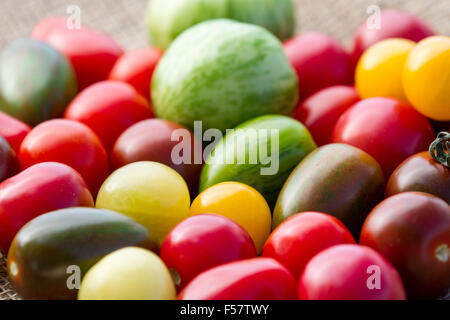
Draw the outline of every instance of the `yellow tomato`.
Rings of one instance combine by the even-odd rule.
[[[140,248],[128,247],[112,252],[103,258],[88,271],[82,281],[78,295],[78,300],[172,300],[176,298],[176,290],[169,271],[163,262],[157,255],[150,251]]]
[[[191,215],[206,213],[216,214],[224,216],[236,222],[247,231],[253,240],[259,254],[263,247],[265,241],[269,235],[271,230],[271,214],[270,209],[265,199],[258,191],[247,185],[236,182],[225,182],[213,186],[203,191],[193,202],[190,211]]]
[[[429,118],[439,121],[450,121],[450,37],[440,36],[433,36],[425,39],[418,43],[409,55],[404,67],[403,76],[403,86],[407,97],[414,108]]]
[[[356,83],[356,87],[360,95],[363,99],[371,97],[389,97],[403,100],[407,100],[402,87],[402,73],[405,62],[409,54],[416,44],[412,41],[404,39],[388,39],[377,43],[369,48],[362,56],[359,61],[357,66],[355,79]]]
[[[190,199],[188,187],[182,177],[175,171],[167,166],[159,163],[146,161],[133,163],[116,170],[103,184],[98,194],[96,202],[96,207],[120,212],[135,220],[149,229],[151,238],[161,244],[168,232],[177,224],[189,216],[189,211]]]

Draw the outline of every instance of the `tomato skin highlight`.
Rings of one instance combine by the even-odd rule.
[[[409,298],[429,299],[438,297],[446,292],[450,286],[450,207],[443,199],[421,192],[405,192],[388,198],[375,207],[366,219],[361,232],[360,243],[378,251],[396,267],[403,279],[407,293]]]
[[[19,153],[21,143],[26,136],[31,130],[29,126],[23,122],[17,119],[12,117],[7,114],[0,111],[0,136],[7,140],[7,141],[17,154]]]
[[[175,270],[180,278],[180,284],[177,286],[181,289],[200,273],[209,269],[229,262],[257,257],[256,256],[256,250],[251,238],[245,230],[236,223],[229,219],[218,215],[211,215],[203,214],[188,218],[176,226],[168,235],[161,246],[160,257],[170,269]]]
[[[291,273],[278,262],[271,258],[255,258],[229,263],[203,272],[188,284],[178,297],[179,300],[297,300],[296,287],[296,282]]]

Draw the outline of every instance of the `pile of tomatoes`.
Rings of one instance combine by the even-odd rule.
[[[363,24],[355,35],[354,50],[350,53],[332,38],[320,33],[306,33],[285,41],[282,47],[298,79],[299,91],[298,107],[290,116],[305,126],[312,137],[307,152],[282,174],[289,177],[269,195],[278,201],[274,204],[256,187],[236,179],[214,184],[199,192],[203,163],[174,163],[172,153],[178,142],[172,138],[177,129],[186,129],[188,145],[197,146],[188,158],[202,152],[202,141],[183,125],[155,116],[151,100],[152,73],[165,54],[161,49],[150,47],[124,53],[118,44],[108,36],[88,28],[68,30],[65,19],[47,19],[35,26],[30,38],[18,40],[3,50],[0,64],[0,248],[8,257],[8,272],[11,283],[22,298],[29,299],[306,299],[433,299],[445,295],[450,288],[450,175],[448,155],[450,135],[441,134],[442,140],[437,149],[427,150],[439,131],[450,131],[450,37],[436,35],[424,22],[404,12],[386,11],[381,14],[382,29],[372,30]],[[12,67],[26,55],[31,60],[20,68]],[[439,151],[447,156],[447,163],[436,160]]]

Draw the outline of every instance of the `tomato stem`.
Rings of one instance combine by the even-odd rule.
[[[432,158],[443,165],[447,167],[450,167],[450,133],[446,132],[443,131],[438,134],[437,137],[432,143],[429,148],[429,152]]]
[[[450,249],[447,244],[440,244],[435,250],[435,255],[437,259],[441,262],[445,263],[448,261],[450,253]]]

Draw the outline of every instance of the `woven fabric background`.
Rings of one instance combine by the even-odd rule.
[[[37,22],[47,17],[68,15],[67,8],[71,5],[78,5],[81,10],[82,23],[106,32],[115,38],[126,49],[132,49],[144,46],[149,42],[144,22],[145,11],[148,0],[0,0],[0,12],[2,16],[0,24],[0,49],[15,38],[26,37]],[[356,28],[367,16],[366,10],[369,5],[379,5],[382,9],[395,8],[406,10],[417,15],[425,20],[440,34],[450,35],[450,0],[294,0],[296,4],[296,11],[298,23],[297,32],[312,31],[318,31],[330,34],[343,42],[346,46],[350,47],[353,34]],[[8,282],[5,270],[5,261],[0,251],[0,299],[15,299],[19,298],[11,288]]]

